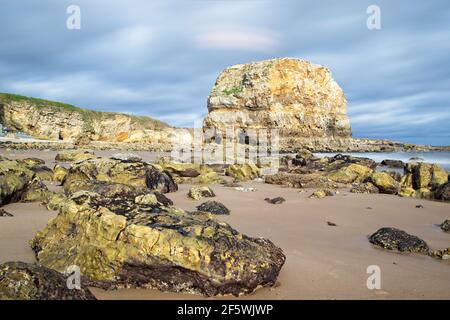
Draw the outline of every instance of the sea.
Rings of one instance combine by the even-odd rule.
[[[446,152],[360,152],[340,153],[358,157],[364,157],[369,158],[379,163],[383,160],[387,159],[394,160],[400,160],[406,163],[407,162],[414,161],[410,158],[417,158],[421,160],[414,160],[418,161],[430,163],[434,163],[439,165],[447,171],[450,171],[450,152],[444,151]],[[316,156],[321,157],[327,156],[330,157],[335,155],[339,153],[315,153]]]

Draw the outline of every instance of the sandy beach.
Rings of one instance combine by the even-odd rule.
[[[294,188],[285,188],[260,182],[245,182],[243,186],[256,188],[256,192],[244,192],[220,185],[212,185],[217,200],[226,205],[231,211],[231,215],[218,217],[241,232],[254,237],[266,237],[282,248],[287,258],[286,263],[282,269],[275,287],[259,289],[251,295],[243,296],[238,299],[450,299],[450,261],[440,261],[424,255],[402,254],[376,248],[368,242],[367,237],[382,227],[396,227],[425,240],[432,249],[442,249],[450,246],[450,234],[444,232],[437,226],[450,216],[450,204],[441,202],[379,194],[353,194],[343,189],[335,196],[322,199],[308,199],[313,189],[301,192]],[[11,261],[35,262],[35,257],[27,242],[57,214],[46,210],[42,205],[35,203],[15,203],[2,207],[15,216],[0,218],[0,263]],[[205,299],[200,296],[161,292],[156,290],[128,289],[109,291],[93,288],[92,291],[98,299]],[[186,195],[190,186],[182,183],[177,192],[167,194],[176,206],[191,211],[202,202],[189,199]],[[53,166],[55,152],[23,151],[8,152],[1,149],[1,155],[17,159],[34,156],[44,159],[49,167]],[[381,270],[381,290],[367,290],[366,281],[369,275],[365,271],[369,265],[378,265]],[[272,197],[283,196],[287,201],[276,206],[263,200],[267,197]],[[151,161],[161,154],[141,153],[145,161]],[[96,154],[108,156],[111,152],[103,151]],[[237,299],[228,296],[214,299]],[[329,226],[326,222],[333,222],[338,226]],[[415,208],[420,204],[424,208]],[[51,188],[59,188],[55,184]]]

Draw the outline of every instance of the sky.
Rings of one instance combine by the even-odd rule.
[[[131,0],[123,1],[101,0],[37,0],[0,1],[0,91],[60,101],[91,109],[146,115],[165,121],[174,126],[191,127],[207,114],[207,98],[219,73],[229,65],[280,57],[302,58],[327,67],[332,71],[333,77],[344,90],[348,103],[348,112],[354,136],[438,145],[450,145],[450,5],[448,0],[414,1],[410,0],[321,0],[310,1],[290,0]],[[380,7],[381,30],[370,30],[367,26],[367,9],[371,4]],[[81,13],[81,29],[67,29],[67,7],[77,4]]]

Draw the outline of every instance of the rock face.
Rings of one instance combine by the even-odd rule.
[[[205,202],[198,206],[197,205],[197,210],[201,212],[206,212],[217,215],[229,215],[230,211],[226,206],[221,203],[216,201],[211,200],[206,202]]]
[[[56,271],[33,264],[29,264],[21,262],[9,262],[0,265],[0,300],[95,300],[95,298],[88,289],[82,288],[80,290],[72,289],[68,289],[65,277]]]
[[[196,293],[211,296],[222,294],[238,295],[251,292],[260,286],[273,285],[286,258],[281,250],[268,240],[260,238],[251,238],[238,232],[225,223],[217,221],[209,214],[196,214],[154,203],[146,204],[126,192],[116,193],[109,199],[106,193],[101,194],[91,191],[82,190],[75,193],[63,204],[57,217],[49,222],[46,228],[35,236],[31,243],[39,264],[61,272],[71,265],[78,265],[84,278],[82,283],[105,288],[124,287],[139,287],[156,288],[167,291]]]
[[[169,125],[160,121],[147,117],[132,116],[118,113],[100,112],[79,108],[71,105],[50,101],[9,94],[0,94],[0,123],[12,129],[24,132],[36,138],[55,140],[83,141],[141,142],[158,143],[171,140],[168,136],[171,132]]]
[[[429,253],[429,247],[425,241],[415,236],[409,234],[404,231],[394,228],[385,227],[380,229],[376,232],[370,236],[369,241],[373,244],[389,250],[394,250],[402,252],[424,253],[427,254]]]
[[[280,129],[280,145],[285,145],[299,138],[323,138],[330,139],[351,137],[351,130],[349,120],[346,113],[346,101],[343,91],[331,76],[331,72],[326,68],[304,60],[284,58],[232,66],[226,69],[219,75],[208,99],[208,114],[204,121],[204,128],[215,128],[223,130],[227,127],[236,127],[245,129],[272,128]]]

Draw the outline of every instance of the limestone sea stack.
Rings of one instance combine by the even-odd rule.
[[[297,145],[306,139],[310,142],[314,142],[332,145],[351,138],[351,129],[347,111],[346,99],[343,91],[332,77],[329,69],[300,59],[282,58],[232,66],[226,69],[219,75],[208,99],[208,114],[204,120],[204,127],[218,129],[224,132],[226,128],[258,129],[279,129],[281,147]]]

